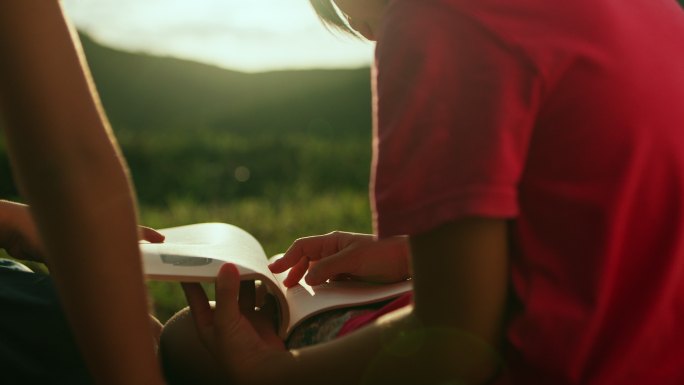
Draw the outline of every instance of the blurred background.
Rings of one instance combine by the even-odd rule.
[[[108,117],[126,157],[137,192],[142,224],[157,228],[209,221],[230,222],[247,230],[261,242],[269,256],[284,251],[297,237],[328,232],[337,229],[370,233],[371,229],[368,189],[371,132],[369,66],[373,45],[358,39],[332,34],[318,21],[307,0],[65,0],[64,9],[79,30],[85,53]],[[150,282],[149,287],[156,312],[162,322],[186,304],[178,283]],[[0,198],[19,200],[2,142],[0,135]]]

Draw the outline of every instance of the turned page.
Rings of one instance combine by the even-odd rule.
[[[408,292],[412,289],[412,282],[408,280],[389,284],[376,284],[358,281],[329,281],[321,285],[311,287],[305,283],[304,278],[300,280],[299,284],[291,288],[285,288],[282,284],[289,270],[283,273],[275,274],[276,278],[281,284],[284,295],[285,301],[289,307],[289,321],[287,325],[283,325],[288,333],[303,320],[324,311],[339,308],[363,305],[389,300]],[[273,258],[283,256],[279,255]]]
[[[222,223],[203,223],[158,230],[167,237],[162,244],[141,243],[140,247],[143,255],[143,265],[145,273],[150,279],[185,281],[213,281],[221,265],[227,262],[234,263],[238,268],[243,279],[253,278],[258,279],[266,278],[274,285],[281,286],[267,267],[268,261],[265,253],[259,242],[251,235],[238,227]]]

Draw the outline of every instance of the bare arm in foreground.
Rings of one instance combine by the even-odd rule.
[[[123,161],[102,112],[77,40],[56,0],[5,0],[0,3],[0,107],[6,122],[6,139],[16,179],[22,193],[31,207],[64,308],[85,358],[97,382],[103,384],[154,384],[163,383],[154,352],[143,278],[137,243],[136,212],[131,188]]]

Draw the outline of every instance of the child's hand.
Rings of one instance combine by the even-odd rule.
[[[310,285],[319,285],[330,279],[352,279],[383,283],[396,282],[410,277],[408,243],[406,237],[399,237],[377,240],[373,235],[342,232],[334,232],[324,235],[301,238],[295,241],[282,258],[272,263],[269,267],[274,273],[280,273],[290,268],[291,269],[284,283],[287,287],[295,286],[306,273],[306,283]]]
[[[142,241],[146,241],[152,243],[162,243],[166,237],[157,231],[149,227],[143,226],[139,226],[139,239]]]
[[[238,271],[233,264],[224,264],[218,274],[216,284],[216,306],[212,308],[202,287],[196,283],[186,283],[182,284],[199,337],[231,380],[236,383],[249,383],[248,377],[257,373],[265,368],[270,367],[269,363],[278,358],[286,359],[290,356],[276,332],[276,307],[273,301],[264,303],[257,311],[255,307],[256,299],[254,284],[251,280],[240,282]]]

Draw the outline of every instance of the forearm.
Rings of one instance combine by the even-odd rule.
[[[293,383],[306,384],[326,383],[353,384],[362,383],[425,384],[448,383],[480,384],[489,381],[497,372],[500,362],[498,352],[502,333],[508,271],[506,222],[502,220],[478,219],[464,219],[411,239],[412,261],[414,276],[414,307],[396,312],[346,337],[323,344],[293,352],[277,364],[282,372],[270,371],[264,373],[263,383],[277,383],[278,378],[293,378]]]
[[[258,383],[251,378],[248,383],[276,384],[287,378],[289,382],[301,384],[337,384],[344,385],[364,383],[375,384],[426,384],[449,383],[483,384],[494,377],[498,369],[499,361],[497,349],[482,339],[463,329],[442,327],[430,327],[418,320],[410,307],[397,311],[358,331],[339,339],[291,352],[291,357],[274,363],[274,367],[262,373]]]
[[[43,240],[63,305],[85,357],[99,383],[155,384],[161,382],[153,347],[137,241],[136,216],[130,185],[115,143],[111,137],[78,49],[56,1],[34,0],[8,0],[0,6],[0,48],[3,59],[0,65],[0,101],[7,119],[6,136],[16,180],[31,209]]]

